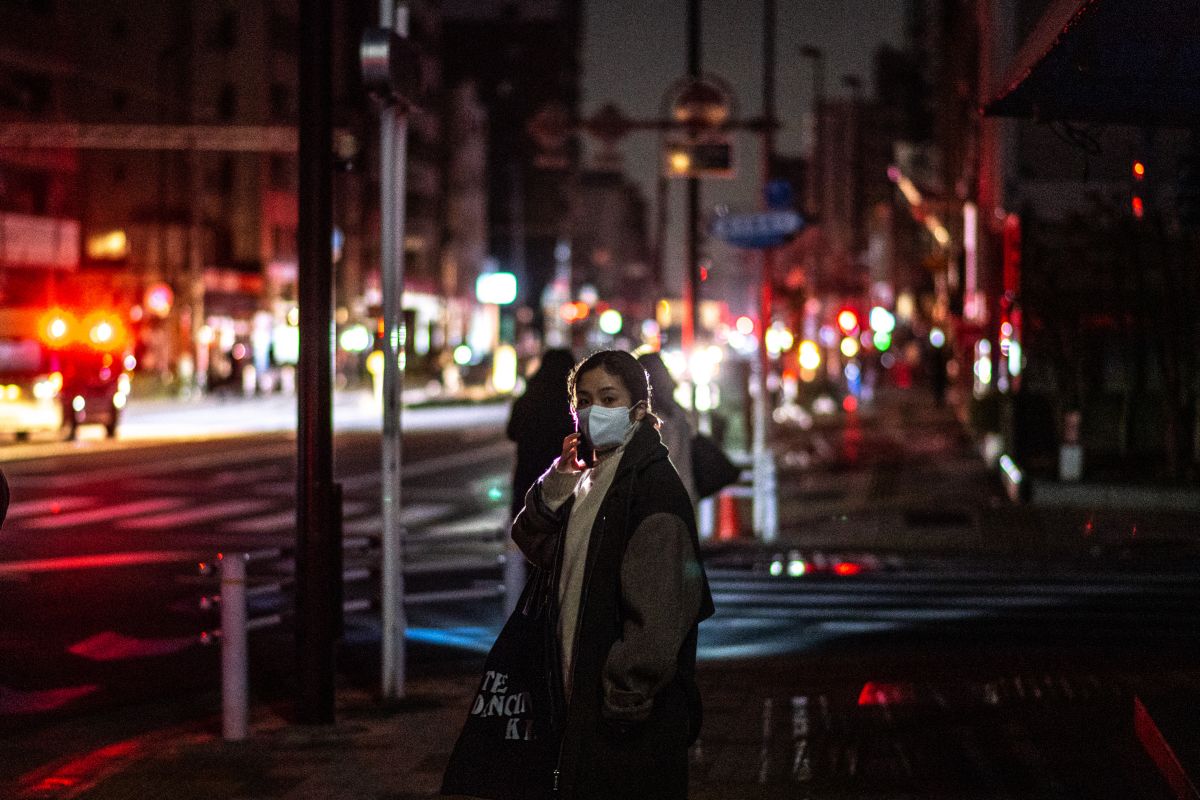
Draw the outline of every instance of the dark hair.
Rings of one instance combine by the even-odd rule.
[[[645,353],[637,357],[638,362],[646,371],[651,389],[652,396],[658,396],[661,406],[674,402],[672,398],[677,385],[658,351]]]
[[[619,350],[603,350],[590,355],[575,365],[567,380],[568,391],[572,407],[577,406],[576,388],[578,380],[581,376],[595,369],[600,368],[619,379],[631,396],[634,405],[640,402],[645,402],[649,413],[650,409],[650,391],[648,375],[639,362],[629,353]]]

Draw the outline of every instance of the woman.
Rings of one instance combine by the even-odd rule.
[[[574,358],[567,349],[551,348],[544,353],[537,371],[530,377],[525,392],[514,401],[506,429],[507,437],[518,445],[512,484],[511,519],[517,515],[523,506],[526,492],[557,456],[560,451],[563,438],[574,429],[567,387],[567,378],[574,365]]]
[[[687,749],[699,732],[700,702],[694,679],[698,623],[714,611],[701,563],[692,505],[657,431],[646,372],[628,352],[600,351],[576,365],[567,383],[580,430],[565,437],[559,457],[531,488],[511,530],[513,538],[529,560],[556,576],[557,600],[554,614],[564,707],[556,775],[559,797],[574,800],[663,800],[687,797]]]

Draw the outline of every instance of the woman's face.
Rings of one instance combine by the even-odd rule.
[[[629,408],[633,403],[632,396],[621,380],[616,376],[609,373],[602,367],[598,367],[582,374],[576,382],[576,410],[582,410],[593,405],[618,408]],[[639,418],[644,414],[644,410],[640,405],[633,418]]]

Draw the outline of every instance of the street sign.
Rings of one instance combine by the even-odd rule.
[[[664,159],[663,170],[666,176],[672,178],[686,177],[705,178],[735,178],[733,161],[732,146],[727,137],[716,136],[697,141],[689,139],[674,139],[667,142],[663,152]]]
[[[781,209],[772,211],[749,213],[732,213],[719,216],[712,222],[712,234],[735,247],[750,249],[759,249],[772,247],[782,244],[803,227],[804,222],[798,211]]]

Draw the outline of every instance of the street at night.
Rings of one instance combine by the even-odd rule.
[[[781,469],[781,512],[790,522],[772,546],[739,538],[711,542],[706,561],[719,613],[701,627],[701,677],[709,708],[693,777],[713,798],[717,787],[758,786],[763,793],[872,791],[872,796],[956,796],[985,791],[999,797],[1023,797],[1055,787],[1105,797],[1154,797],[1154,774],[1131,729],[1133,695],[1200,680],[1198,546],[1143,518],[1139,541],[1103,515],[1081,522],[1004,507],[1000,487],[948,415],[915,393],[894,395],[859,414],[780,429],[776,445],[796,466]],[[219,698],[217,649],[198,643],[216,615],[200,611],[200,597],[216,588],[198,578],[195,565],[218,552],[294,546],[294,444],[288,436],[260,434],[199,441],[13,445],[4,451],[15,500],[2,538],[4,608],[13,610],[2,641],[4,761],[20,793],[52,775],[67,746],[99,751],[106,738],[151,737],[156,729],[210,731]],[[506,407],[494,404],[409,410],[415,432],[406,437],[405,516],[418,562],[502,553],[511,452],[500,431]],[[410,611],[414,693],[450,681],[455,690],[437,703],[442,717],[453,721],[502,617],[498,599],[422,607]],[[337,474],[345,492],[345,536],[369,538],[377,527],[378,433],[349,430],[337,437]],[[254,701],[283,714],[294,678],[290,624],[251,633]],[[363,702],[378,676],[378,626],[371,612],[348,615],[342,661],[346,688]],[[441,577],[442,586],[497,579],[498,569]],[[132,765],[163,781],[174,754]],[[446,756],[454,722],[429,744],[432,761]],[[22,447],[77,451],[25,460]],[[82,781],[105,778],[110,765],[102,761]],[[86,796],[109,797],[102,781]],[[222,772],[233,797],[239,778]],[[399,716],[372,723],[402,725]]]
[[[1188,0],[752,0],[346,0],[0,0],[0,800],[679,800],[1200,799],[1200,67],[1196,10]]]

